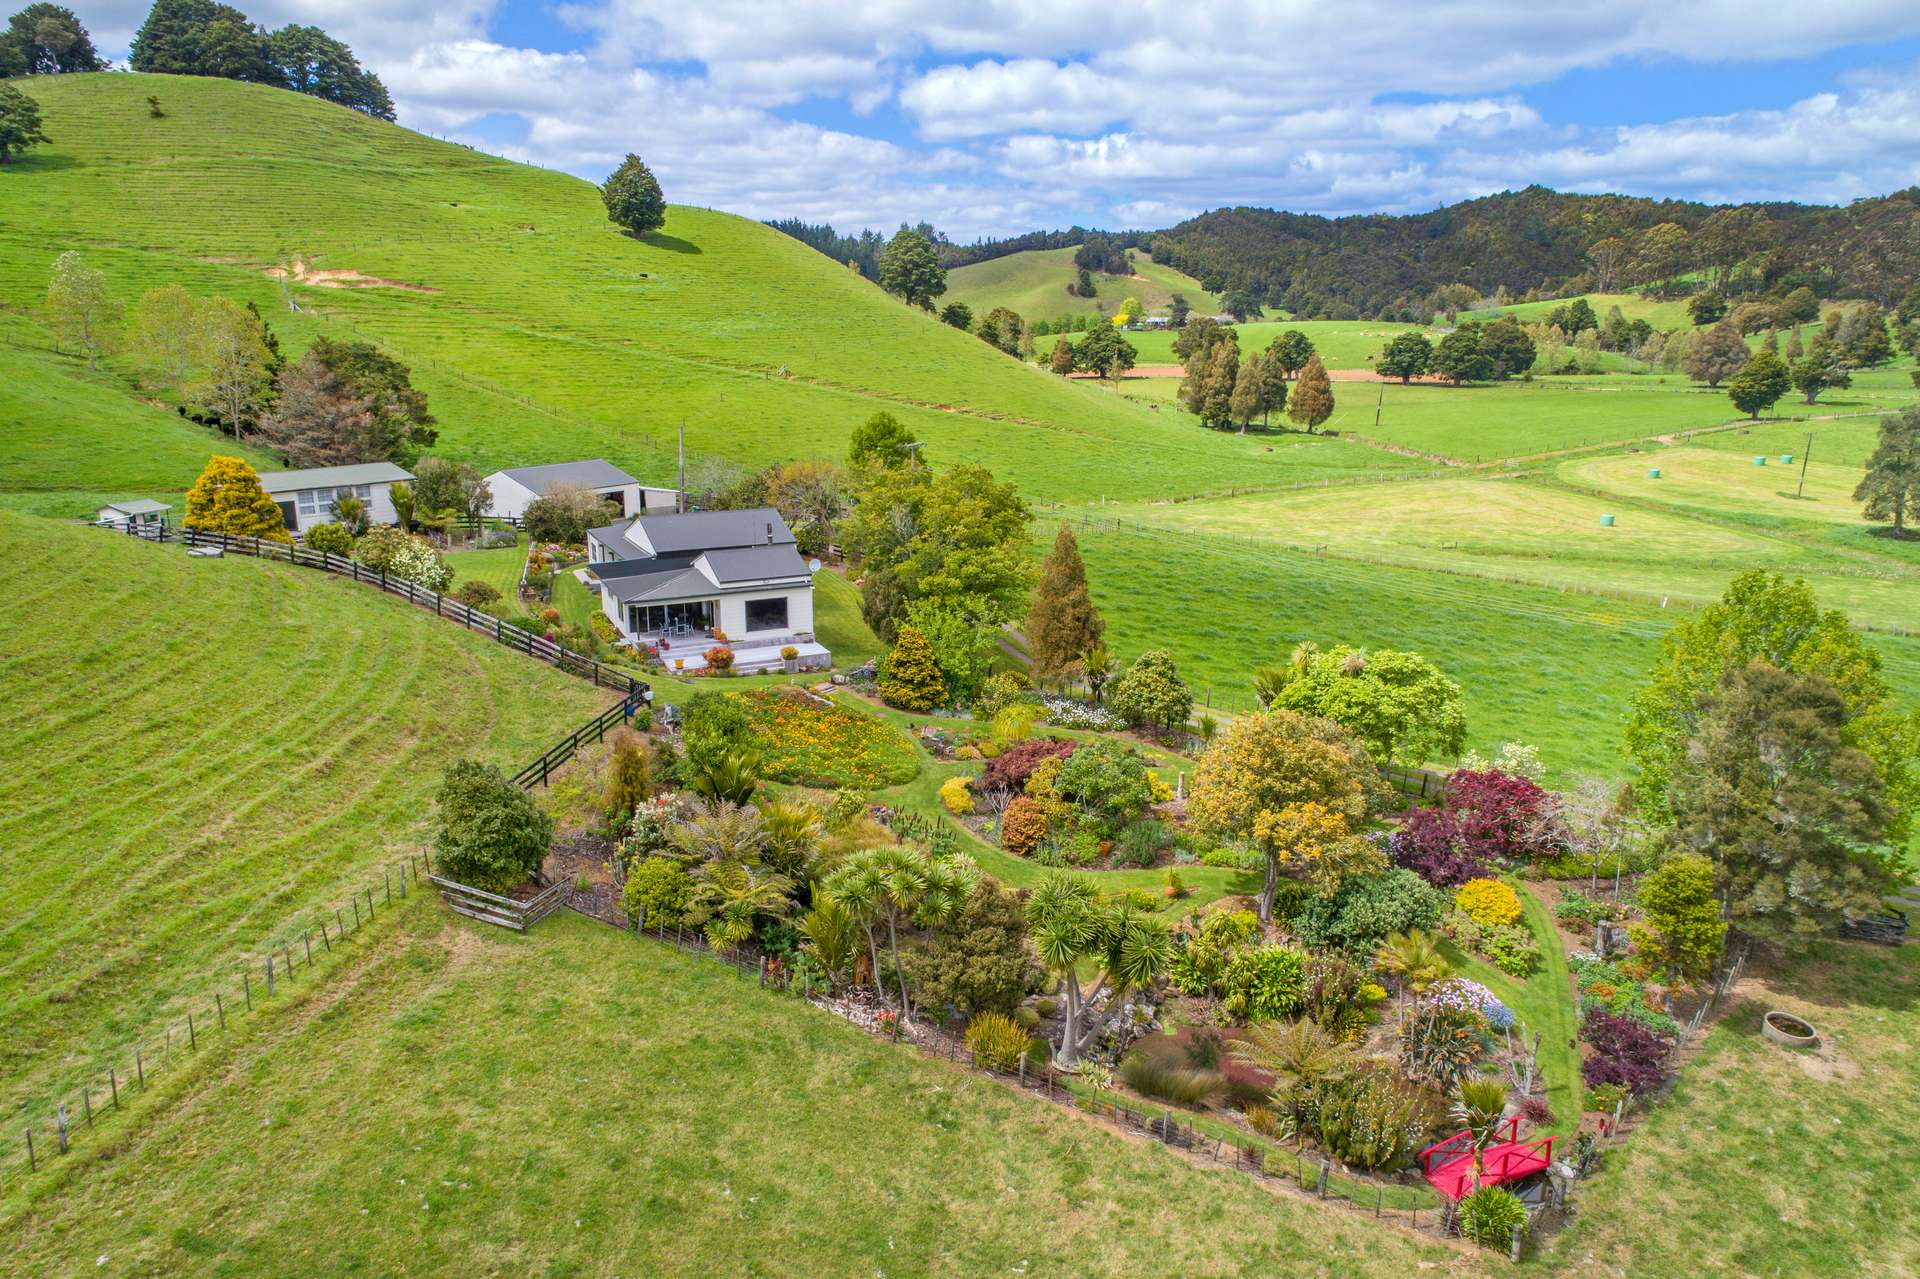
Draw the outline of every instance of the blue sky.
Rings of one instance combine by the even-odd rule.
[[[529,2],[525,0],[388,0],[376,9],[351,0],[281,0],[242,6],[264,24],[315,22],[347,40],[393,89],[403,124],[597,180],[631,150],[649,161],[673,199],[764,217],[795,215],[848,230],[928,219],[962,239],[1074,224],[1152,228],[1221,205],[1246,204],[1322,213],[1407,212],[1537,181],[1560,189],[1723,200],[1766,198],[1835,203],[1920,183],[1920,4],[1838,0],[1820,6],[1624,0],[1594,11],[1493,0],[1319,4],[1296,0],[1051,0],[870,0]],[[114,0],[86,17],[105,49],[123,49],[146,6]]]

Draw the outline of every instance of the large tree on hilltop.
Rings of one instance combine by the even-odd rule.
[[[131,44],[130,68],[139,72],[207,76],[262,83],[276,83],[279,79],[269,60],[267,34],[236,8],[210,0],[157,0]]]
[[[28,5],[10,18],[7,29],[0,37],[0,43],[10,46],[19,53],[19,71],[0,70],[0,74],[48,74],[106,71],[110,64],[99,56],[83,24],[72,10],[57,4],[41,2]]]
[[[897,232],[880,256],[878,282],[884,290],[899,296],[909,304],[932,310],[933,300],[946,291],[946,273],[932,244],[916,231],[903,227]]]
[[[635,237],[658,229],[664,224],[666,204],[660,185],[650,169],[634,154],[628,153],[622,163],[602,184],[601,193],[609,218]]]

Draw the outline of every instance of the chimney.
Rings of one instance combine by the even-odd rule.
[[[766,539],[768,546],[774,543],[774,536],[771,522],[767,522],[766,527]]]

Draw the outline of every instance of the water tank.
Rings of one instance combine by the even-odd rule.
[[[1794,455],[1790,453],[1780,455],[1779,461],[1783,465],[1791,465],[1794,460]]]
[[[1602,513],[1599,518],[1600,527],[1614,527],[1616,522],[1616,518],[1614,514],[1608,513]]]
[[[1763,455],[1754,456],[1753,463],[1756,466],[1763,466],[1767,465],[1767,458]]]
[[[1647,472],[1647,477],[1651,479],[1657,479],[1661,478],[1661,469],[1656,467],[1654,468],[1649,468]]]

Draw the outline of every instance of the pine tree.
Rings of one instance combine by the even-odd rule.
[[[1250,355],[1240,364],[1229,406],[1231,420],[1237,423],[1243,435],[1251,419],[1260,411],[1262,368],[1261,356],[1256,353]]]
[[[1206,373],[1200,388],[1200,402],[1198,413],[1204,425],[1216,427],[1223,425],[1230,418],[1233,393],[1237,381],[1239,361],[1237,344],[1220,342],[1214,345],[1208,360]]]
[[[1075,371],[1076,360],[1074,347],[1071,341],[1061,336],[1056,342],[1051,356],[1050,367],[1053,373],[1064,376]]]
[[[881,698],[889,706],[917,713],[928,712],[946,703],[947,693],[939,672],[936,657],[931,644],[922,632],[912,625],[904,625],[899,628],[897,641],[885,662],[878,687]]]
[[[628,153],[621,165],[603,183],[600,191],[610,219],[637,237],[664,225],[666,205],[660,184],[650,170],[636,155]]]
[[[187,496],[184,524],[187,528],[281,542],[291,542],[281,510],[261,485],[257,473],[241,457],[212,456]]]
[[[1261,391],[1260,410],[1263,416],[1263,427],[1270,425],[1272,413],[1285,413],[1289,391],[1289,383],[1286,370],[1270,350],[1260,358],[1260,375]]]
[[[1031,674],[1036,681],[1043,683],[1062,679],[1074,669],[1104,634],[1104,623],[1090,595],[1084,563],[1069,524],[1062,521],[1053,547],[1046,559],[1024,628],[1033,663]]]
[[[1866,503],[1864,514],[1869,519],[1892,521],[1894,538],[1905,537],[1906,516],[1920,506],[1920,407],[1909,406],[1898,413],[1883,417],[1880,422],[1878,444],[1867,465],[1867,473],[1856,490],[1855,499]]]
[[[1799,328],[1797,325],[1790,330],[1790,335],[1784,353],[1786,358],[1791,362],[1801,359],[1805,353]]]
[[[1289,416],[1293,422],[1311,432],[1331,417],[1334,409],[1334,400],[1329,377],[1318,355],[1309,356],[1299,376],[1299,383],[1292,395]]]

